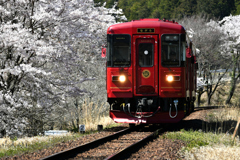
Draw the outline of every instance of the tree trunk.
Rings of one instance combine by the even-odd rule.
[[[212,90],[212,85],[207,85],[207,91],[208,99],[208,103],[206,104],[210,105],[211,103],[211,98],[214,92]]]
[[[234,81],[234,84],[231,83],[231,87],[229,93],[229,94],[225,103],[228,104],[230,104],[231,99],[234,93],[236,86]]]
[[[200,107],[201,99],[201,95],[202,97],[203,92],[202,92],[198,94],[197,97],[197,101],[196,105],[198,105],[195,107]]]
[[[231,84],[228,96],[225,102],[225,104],[230,104],[230,102],[236,88],[236,84],[238,77],[239,79],[240,73],[236,76],[236,70],[238,63],[239,56],[237,55],[238,56],[233,55],[232,57],[233,63],[233,68],[231,78]]]
[[[211,96],[208,96],[208,99],[207,104],[210,105],[211,103]]]

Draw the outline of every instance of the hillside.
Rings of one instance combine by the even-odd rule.
[[[233,15],[240,15],[240,0],[147,0],[149,1],[143,0],[93,0],[98,5],[102,5],[106,1],[106,7],[111,8],[115,2],[119,2],[118,3],[117,7],[121,8],[129,21],[134,19],[147,18],[157,18],[164,19],[162,18],[173,19],[177,19],[181,18],[185,16],[189,16],[197,14],[207,14],[211,18],[219,18],[221,19],[226,16]]]

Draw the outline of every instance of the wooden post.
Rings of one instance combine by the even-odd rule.
[[[98,125],[97,128],[99,132],[103,130],[103,125]]]
[[[240,121],[240,117],[239,117],[235,130],[232,137],[232,140],[234,140],[236,134],[239,126]]]

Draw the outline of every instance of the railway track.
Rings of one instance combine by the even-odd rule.
[[[205,110],[216,109],[220,108],[224,108],[226,106],[205,106],[203,107],[195,107],[194,112],[196,111]]]
[[[104,160],[120,159],[131,156],[131,154],[135,152],[143,146],[143,145],[157,137],[159,134],[163,132],[163,129],[159,129],[153,126],[145,126],[139,125],[139,126],[122,130],[116,133],[109,136],[104,137],[80,146],[57,153],[44,158],[41,160],[61,160],[66,159],[70,160],[79,159],[106,159]]]

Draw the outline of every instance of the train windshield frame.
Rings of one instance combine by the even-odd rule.
[[[138,61],[140,67],[152,67],[154,64],[154,45],[151,43],[140,43],[138,47],[139,60]]]
[[[185,66],[186,58],[186,35],[184,34],[163,34],[161,37],[161,63],[163,67],[183,67]]]
[[[127,34],[108,34],[107,37],[107,66],[110,67],[129,67],[131,64],[131,36]]]

